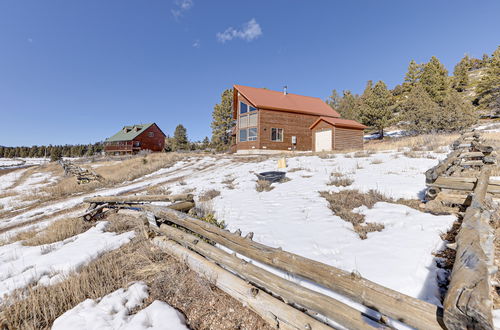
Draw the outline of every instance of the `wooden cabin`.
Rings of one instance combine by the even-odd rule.
[[[234,151],[242,153],[253,151],[257,152],[267,150],[328,151],[342,149],[363,149],[363,135],[365,126],[353,120],[342,119],[336,111],[319,98],[287,93],[286,89],[282,92],[239,85],[234,85],[233,92],[233,119],[237,121],[233,132]]]
[[[104,141],[104,150],[106,154],[122,155],[125,154],[135,154],[143,150],[148,150],[154,152],[158,152],[164,150],[166,136],[158,126],[154,123],[147,124],[141,124],[124,127],[114,135]]]

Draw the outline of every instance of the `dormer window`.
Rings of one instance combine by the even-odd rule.
[[[142,129],[140,127],[136,127],[135,130],[137,132],[138,132]]]

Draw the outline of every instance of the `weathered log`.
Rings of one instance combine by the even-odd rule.
[[[103,209],[109,206],[109,204],[105,203],[104,203],[88,210],[83,214],[81,216],[84,220],[89,221],[93,219],[97,214],[102,212]]]
[[[476,150],[483,152],[483,154],[488,155],[494,150],[492,146],[487,146],[475,141],[474,141],[472,142],[471,143],[471,147]]]
[[[176,203],[166,206],[166,207],[176,211],[187,212],[195,206],[195,203],[193,202],[188,201],[184,202],[180,202]]]
[[[193,201],[193,194],[179,194],[177,195],[142,195],[120,196],[98,196],[86,198],[85,197],[84,202],[91,203],[123,203],[127,204],[151,202],[164,202],[187,201]]]
[[[484,156],[485,155],[481,152],[464,152],[458,157],[463,158],[483,158]]]
[[[189,248],[223,266],[230,269],[244,279],[282,298],[289,303],[296,304],[308,310],[319,313],[350,329],[354,329],[373,328],[373,326],[367,323],[367,315],[364,315],[359,311],[335,299],[315,291],[308,289],[274,274],[243,260],[201,240],[197,237],[172,227],[168,225],[162,224],[158,230],[164,234],[169,238],[188,248]]]
[[[462,194],[453,194],[444,192],[440,192],[436,197],[435,200],[441,202],[446,205],[454,205],[452,204],[458,205],[469,206],[471,202],[472,196],[472,195],[466,193]]]
[[[481,160],[462,160],[460,164],[462,166],[483,166],[484,164],[485,163]]]
[[[472,192],[476,185],[477,179],[469,177],[450,177],[440,176],[433,183],[426,185],[432,188],[447,189]],[[500,193],[500,181],[495,179],[490,179],[487,188],[487,193]]]
[[[486,167],[481,172],[473,196],[471,204],[467,209],[459,232],[456,237],[456,257],[451,274],[449,287],[444,300],[444,321],[448,330],[469,329],[493,329],[492,316],[492,301],[490,295],[489,267],[493,264],[493,242],[494,236],[493,229],[489,226],[490,215],[489,211],[483,211],[483,203],[488,187],[488,181],[490,173],[490,168]]]
[[[285,271],[311,280],[368,307],[378,310],[379,312],[416,328],[424,329],[442,329],[439,323],[441,316],[441,309],[436,306],[418,299],[405,295],[345,271],[277,248],[273,248],[241,237],[203,221],[190,217],[186,214],[163,208],[148,205],[143,208],[150,211],[158,218],[167,220],[203,236],[236,252],[263,263]]]
[[[486,156],[483,158],[483,162],[486,164],[495,164],[496,162],[496,158],[491,156]]]
[[[430,169],[425,172],[426,179],[426,183],[430,183],[434,182],[437,178],[445,172],[448,168],[454,164],[454,162],[458,160],[458,156],[461,152],[457,150],[451,153],[447,158],[443,160],[437,165]]]
[[[180,260],[187,263],[190,268],[201,276],[213,282],[220,289],[250,308],[259,315],[274,328],[278,329],[294,329],[298,330],[309,329],[318,329],[327,330],[331,328],[324,324],[288,305],[265,292],[247,283],[241,279],[199,255],[164,237],[161,236],[153,238],[153,243],[173,255]]]

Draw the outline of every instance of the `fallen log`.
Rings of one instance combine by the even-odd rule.
[[[485,155],[481,152],[465,152],[460,155],[460,158],[483,158],[484,156]]]
[[[184,232],[168,225],[162,224],[158,230],[164,234],[169,238],[186,247],[212,260],[218,264],[230,269],[244,279],[282,298],[289,303],[296,304],[310,311],[319,313],[350,329],[373,329],[374,327],[367,323],[368,316],[353,308],[335,299],[315,291],[308,289],[274,274],[243,260],[201,240],[197,237]],[[379,327],[385,327],[381,323]]]
[[[303,277],[326,287],[359,303],[376,310],[383,314],[419,329],[442,329],[440,324],[441,316],[441,309],[434,305],[387,288],[343,270],[276,248],[269,247],[221,229],[208,223],[179,212],[155,206],[145,205],[144,209],[154,214],[156,218],[166,220],[188,229],[245,256],[295,275]]]
[[[463,160],[463,158],[460,164],[462,166],[483,166],[484,164],[485,163],[481,160]]]
[[[493,245],[494,233],[489,224],[490,218],[490,213],[484,210],[484,201],[488,186],[488,181],[490,173],[490,168],[486,167],[481,171],[472,199],[471,204],[467,209],[459,232],[456,237],[456,257],[453,267],[447,292],[444,301],[444,322],[448,330],[469,329],[493,329],[492,312],[492,302],[490,294],[490,274],[489,270],[493,263]]]
[[[474,141],[470,143],[472,148],[481,152],[486,155],[488,155],[494,151],[493,147],[491,146],[484,145],[478,142]]]
[[[83,202],[92,203],[121,203],[125,204],[157,202],[164,202],[187,201],[193,201],[193,194],[178,194],[176,195],[142,195],[120,196],[98,196],[85,198]]]
[[[153,243],[157,246],[167,251],[183,262],[187,263],[190,268],[201,276],[211,281],[220,289],[250,308],[259,315],[274,328],[278,329],[293,329],[332,330],[328,326],[303,313],[248,283],[199,255],[164,237],[153,237]]]
[[[440,176],[450,167],[456,162],[458,161],[458,157],[460,153],[460,151],[458,150],[454,150],[448,157],[442,161],[437,165],[430,169],[425,172],[426,179],[426,183],[431,183],[433,182]]]
[[[103,209],[109,206],[108,202],[103,204],[99,205],[89,209],[83,214],[81,216],[84,220],[89,221],[93,219],[97,214],[101,213]]]

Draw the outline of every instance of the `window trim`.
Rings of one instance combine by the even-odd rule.
[[[239,113],[240,115],[245,114],[247,114],[249,112],[248,105],[245,103],[241,101],[240,102],[239,109]],[[246,109],[246,111],[244,112],[242,112],[242,105],[245,105]]]
[[[284,142],[284,129],[282,128],[272,127],[270,131],[270,141],[275,142]],[[277,132],[279,132],[278,130],[281,130],[281,139],[279,140],[273,140],[273,130],[277,130]]]

